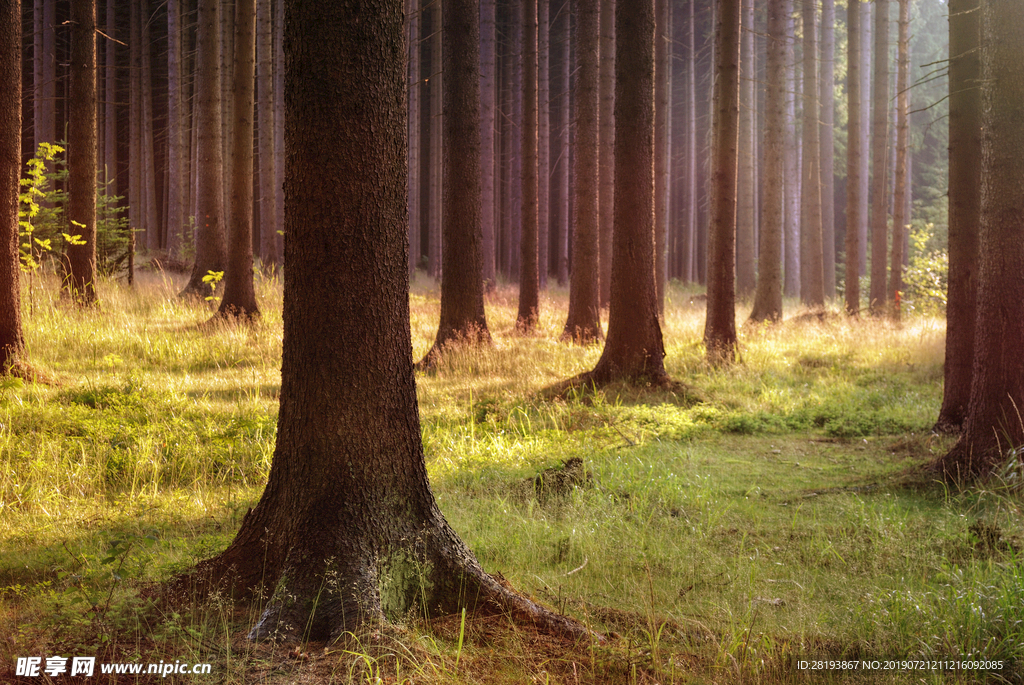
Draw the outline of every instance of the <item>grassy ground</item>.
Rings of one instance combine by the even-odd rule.
[[[951,444],[928,433],[940,405],[944,324],[929,318],[890,323],[812,317],[741,330],[742,363],[723,370],[704,365],[700,343],[704,312],[681,286],[670,289],[665,328],[668,372],[691,389],[685,393],[652,393],[624,386],[565,400],[544,400],[539,390],[593,366],[601,350],[557,343],[568,296],[554,289],[542,303],[543,331],[529,339],[514,336],[515,290],[501,289],[489,299],[488,316],[496,346],[454,354],[436,372],[418,378],[424,439],[433,486],[443,511],[489,571],[610,637],[603,645],[570,645],[496,618],[454,617],[430,621],[417,617],[332,645],[252,645],[243,640],[260,607],[234,607],[219,599],[171,610],[147,600],[145,587],[222,550],[259,494],[273,453],[281,348],[280,283],[258,282],[264,321],[254,329],[197,330],[210,311],[178,303],[172,278],[150,274],[133,290],[104,283],[100,310],[84,312],[55,305],[37,284],[34,311],[25,321],[30,361],[60,381],[52,386],[4,382],[0,396],[0,682],[13,682],[17,656],[99,656],[99,662],[209,662],[213,675],[141,678],[140,682],[239,683],[529,683],[854,682],[1021,682],[1024,653],[1024,537],[1019,469],[978,488],[957,492],[932,481],[920,467]],[[876,671],[814,672],[798,669],[799,659],[873,660],[965,657],[1022,661],[999,672]],[[424,355],[433,339],[439,307],[436,288],[422,280],[411,295],[414,354]],[[134,678],[97,675],[92,682],[135,682]],[[583,469],[562,466],[579,456]]]

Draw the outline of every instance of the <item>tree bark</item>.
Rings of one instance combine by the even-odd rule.
[[[519,275],[519,302],[516,325],[520,332],[532,332],[538,323],[539,309],[538,200],[537,153],[538,110],[537,101],[538,88],[537,41],[537,0],[522,0],[523,52],[522,107],[522,190]]]
[[[554,198],[553,207],[556,216],[552,221],[554,272],[560,286],[568,282],[568,256],[567,251],[570,216],[569,182],[570,130],[570,17],[569,2],[551,4],[551,9],[556,11],[551,26],[552,40],[557,48],[557,58],[553,58],[553,69],[557,69],[557,81],[553,82],[552,99],[557,99],[556,117],[552,133],[558,138],[556,163],[551,181],[558,189],[552,193]]]
[[[767,91],[765,101],[765,123],[762,204],[762,221],[760,231],[759,274],[755,299],[750,319],[754,322],[778,321],[782,319],[782,242],[784,202],[785,83],[785,66],[786,18],[792,10],[791,0],[768,0],[767,53]]]
[[[860,227],[863,222],[861,190],[863,185],[863,178],[867,173],[866,160],[862,157],[860,141],[863,135],[861,78],[862,38],[860,0],[849,0],[847,12],[848,39],[847,62],[847,88],[848,100],[846,214],[844,302],[846,313],[852,316],[858,315],[860,311],[859,275],[862,268],[860,262]]]
[[[430,132],[429,205],[428,234],[428,275],[437,280],[441,279],[442,259],[442,229],[441,225],[442,179],[442,97],[443,87],[442,44],[443,36],[441,3],[435,0],[432,10],[431,69],[429,77],[430,91]]]
[[[755,93],[754,84],[757,77],[754,61],[754,11],[753,0],[742,0],[741,17],[740,99],[739,124],[736,241],[736,296],[746,301],[754,292],[757,282],[755,264],[755,119],[753,115],[755,107]]]
[[[600,71],[600,8],[597,2],[586,0],[575,0],[574,12],[576,17],[575,52],[576,85],[574,103],[575,134],[573,141],[574,148],[573,237],[573,266],[570,276],[570,297],[568,314],[561,338],[579,344],[588,344],[601,339],[599,276],[599,93]]]
[[[496,76],[495,51],[496,32],[495,19],[495,0],[480,0],[480,69],[481,155],[480,162],[481,184],[482,259],[483,279],[489,289],[497,285],[495,238],[495,87]]]
[[[835,196],[834,153],[835,20],[835,0],[822,0],[822,7],[819,86],[820,118],[819,140],[820,144],[820,160],[822,235],[824,296],[830,299],[836,296]]]
[[[116,14],[115,0],[107,0],[106,17],[107,21],[106,32],[109,37],[106,41],[105,100],[105,112],[104,116],[106,145],[104,162],[105,170],[105,193],[112,198],[118,195],[117,176],[118,145],[117,124],[117,95],[116,88],[117,82],[116,37]]]
[[[1024,276],[1020,268],[1024,256],[1024,129],[1020,124],[1020,108],[1024,98],[1024,78],[1018,64],[1024,44],[1024,4],[1009,0],[982,0],[981,5],[981,42],[982,136],[981,197],[978,280],[973,378],[963,438],[935,465],[947,479],[962,481],[986,476],[1004,461],[1008,450],[1024,444],[1024,424],[1020,416],[1024,401]],[[969,146],[960,150],[971,155]]]
[[[824,281],[822,235],[821,178],[819,129],[817,23],[815,0],[801,0],[803,24],[803,92],[801,224],[801,302],[812,307],[824,306]]]
[[[408,80],[409,86],[408,103],[408,214],[409,273],[412,280],[415,276],[421,254],[421,215],[420,146],[421,113],[420,88],[421,84],[420,67],[420,20],[422,12],[419,0],[406,0],[407,14],[406,18],[408,42]],[[493,203],[493,169],[491,175],[492,201]],[[487,178],[486,173],[483,177],[483,183],[486,188]]]
[[[92,306],[96,301],[96,155],[97,133],[96,110],[97,96],[96,85],[95,0],[80,0],[71,5],[70,99],[68,105],[68,195],[67,214],[70,234],[81,236],[66,247],[66,275],[65,286],[72,298],[80,305]]]
[[[538,7],[538,248],[538,270],[540,290],[546,289],[549,271],[550,253],[550,188],[551,170],[550,81],[550,0],[538,0]]]
[[[277,231],[282,228],[277,222],[277,196],[275,187],[276,173],[274,90],[273,65],[274,61],[272,0],[258,0],[257,11],[257,72],[259,119],[258,144],[259,148],[260,218],[259,234],[261,264],[265,272],[274,273],[280,262],[280,255],[277,249]]]
[[[280,231],[277,235],[277,252],[283,263],[284,253],[284,194],[285,158],[284,131],[285,127],[284,82],[285,67],[283,42],[284,26],[284,0],[276,0],[274,36],[275,62],[274,86],[275,98],[274,130],[275,134],[275,180],[277,225]]]
[[[22,86],[21,45],[21,0],[13,0],[0,6],[0,246],[2,250],[0,257],[0,374],[16,373],[23,362],[24,342],[21,321],[20,293],[19,204],[21,160]]]
[[[159,250],[162,244],[161,215],[158,204],[156,172],[157,167],[154,144],[152,56],[151,58],[151,37],[149,0],[141,0],[141,64],[142,150],[142,177],[143,205],[146,245],[149,250]]]
[[[212,294],[212,288],[203,279],[208,273],[224,271],[226,249],[224,221],[223,163],[221,137],[220,39],[219,0],[199,0],[197,47],[198,53],[195,118],[197,130],[197,151],[195,259],[189,281],[179,295],[183,297],[204,298]]]
[[[898,59],[897,96],[896,151],[895,187],[894,194],[892,240],[888,297],[891,317],[897,321],[900,317],[900,298],[902,287],[903,254],[905,225],[908,221],[907,208],[908,191],[909,103],[908,81],[909,71],[909,0],[899,0]]]
[[[609,305],[611,289],[612,253],[614,214],[614,170],[615,150],[614,143],[615,127],[614,114],[615,92],[615,8],[616,0],[601,0],[600,39],[600,65],[599,160],[599,222],[599,246],[600,264],[599,273],[600,305],[603,309]]]
[[[875,0],[874,49],[874,78],[872,86],[872,126],[871,133],[872,155],[870,308],[873,313],[885,313],[886,292],[889,189],[887,156],[888,144],[889,82],[889,0]]]
[[[184,143],[182,100],[183,81],[182,74],[181,0],[168,0],[167,8],[168,24],[168,118],[167,135],[168,167],[167,229],[166,242],[168,257],[174,261],[180,257],[184,233],[187,229],[185,202],[185,185],[187,181],[185,170],[187,156]],[[108,42],[108,51],[114,43]]]
[[[942,432],[958,432],[962,429],[970,399],[974,360],[976,299],[978,286],[979,248],[978,228],[981,213],[982,153],[981,26],[979,0],[951,0],[949,7],[949,102],[949,208],[947,322],[945,353],[943,399],[935,430]]]
[[[709,229],[707,269],[708,273],[707,309],[704,342],[707,358],[712,364],[727,363],[735,359],[737,341],[735,323],[735,252],[739,124],[740,50],[740,0],[719,0],[717,27],[714,104],[715,110],[711,196],[711,221]]]
[[[489,343],[490,337],[484,312],[481,215],[480,96],[480,31],[475,0],[443,0],[443,44],[442,67],[448,77],[443,96],[443,144],[442,211],[443,243],[446,247],[442,254],[440,323],[435,342],[423,361],[426,366],[434,365],[451,345]]]
[[[322,3],[289,2],[286,36],[289,70],[285,93],[289,119],[286,193],[288,197],[282,383],[277,444],[266,490],[228,549],[174,584],[179,591],[226,586],[242,597],[266,589],[272,593],[250,638],[334,639],[372,620],[397,619],[420,606],[432,614],[458,612],[461,608],[500,611],[560,633],[583,637],[589,633],[575,622],[551,614],[488,576],[439,511],[427,481],[411,358],[406,254],[406,108],[401,0]]]
[[[231,111],[234,120],[232,128],[231,201],[227,259],[224,280],[224,290],[217,315],[221,318],[249,321],[260,317],[255,295],[253,280],[253,132],[256,35],[256,0],[235,0],[232,90],[233,101]]]
[[[668,152],[671,74],[669,56],[671,37],[669,22],[669,0],[656,0],[655,59],[655,272],[659,316],[664,316],[664,303],[667,278],[666,262],[667,258],[669,177]]]
[[[797,298],[800,294],[801,273],[800,268],[800,213],[801,201],[799,141],[797,134],[796,104],[800,91],[800,83],[796,75],[795,58],[795,22],[791,12],[787,17],[786,39],[785,48],[786,80],[787,84],[785,100],[786,125],[785,164],[784,259],[784,296]]]

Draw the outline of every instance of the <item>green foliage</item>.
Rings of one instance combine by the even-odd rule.
[[[945,312],[948,286],[948,255],[945,250],[929,246],[933,235],[931,223],[927,225],[913,228],[910,236],[911,248],[911,255],[903,277],[904,284],[903,307],[909,311],[927,315],[940,315]]]
[[[217,271],[209,270],[202,278],[202,282],[208,285],[211,290],[211,294],[205,297],[205,300],[212,301],[215,297],[216,288],[222,280],[224,275],[224,271]]]

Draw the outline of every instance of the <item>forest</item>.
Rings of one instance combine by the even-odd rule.
[[[1024,2],[1007,0],[3,0],[0,7],[0,683],[573,683],[1024,683],[1024,148]]]

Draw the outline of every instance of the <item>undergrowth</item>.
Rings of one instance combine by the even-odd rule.
[[[683,286],[669,287],[665,319],[666,369],[686,388],[667,391],[615,386],[547,400],[546,387],[594,367],[601,350],[558,343],[567,293],[553,289],[542,301],[540,331],[529,338],[514,334],[515,290],[501,287],[487,301],[493,346],[455,350],[417,379],[428,470],[442,511],[489,571],[610,638],[602,644],[568,645],[498,617],[456,616],[426,620],[418,615],[328,644],[251,644],[243,636],[259,614],[259,603],[240,608],[222,596],[169,609],[154,602],[158,583],[223,549],[260,493],[273,455],[282,345],[280,281],[257,278],[263,320],[253,328],[200,329],[209,306],[181,303],[173,277],[157,273],[140,278],[135,288],[101,282],[101,307],[84,311],[59,304],[54,283],[36,284],[33,315],[25,315],[27,358],[58,380],[54,386],[5,382],[0,391],[0,679],[11,682],[18,656],[98,656],[98,661],[211,663],[213,675],[139,678],[138,682],[255,683],[565,683],[820,682],[822,674],[798,670],[800,659],[983,658],[1012,660],[1024,658],[1024,557],[1019,458],[1013,457],[1001,477],[970,491],[952,491],[922,475],[921,466],[951,445],[928,432],[940,404],[944,326],[937,318],[912,318],[900,324],[835,316],[740,328],[741,363],[723,369],[706,366],[700,342],[704,315]],[[1014,671],[984,674],[923,672],[831,673],[834,682],[1014,681]],[[414,358],[423,357],[433,341],[439,309],[436,286],[416,284],[411,297]],[[579,457],[583,471],[565,466]]]

